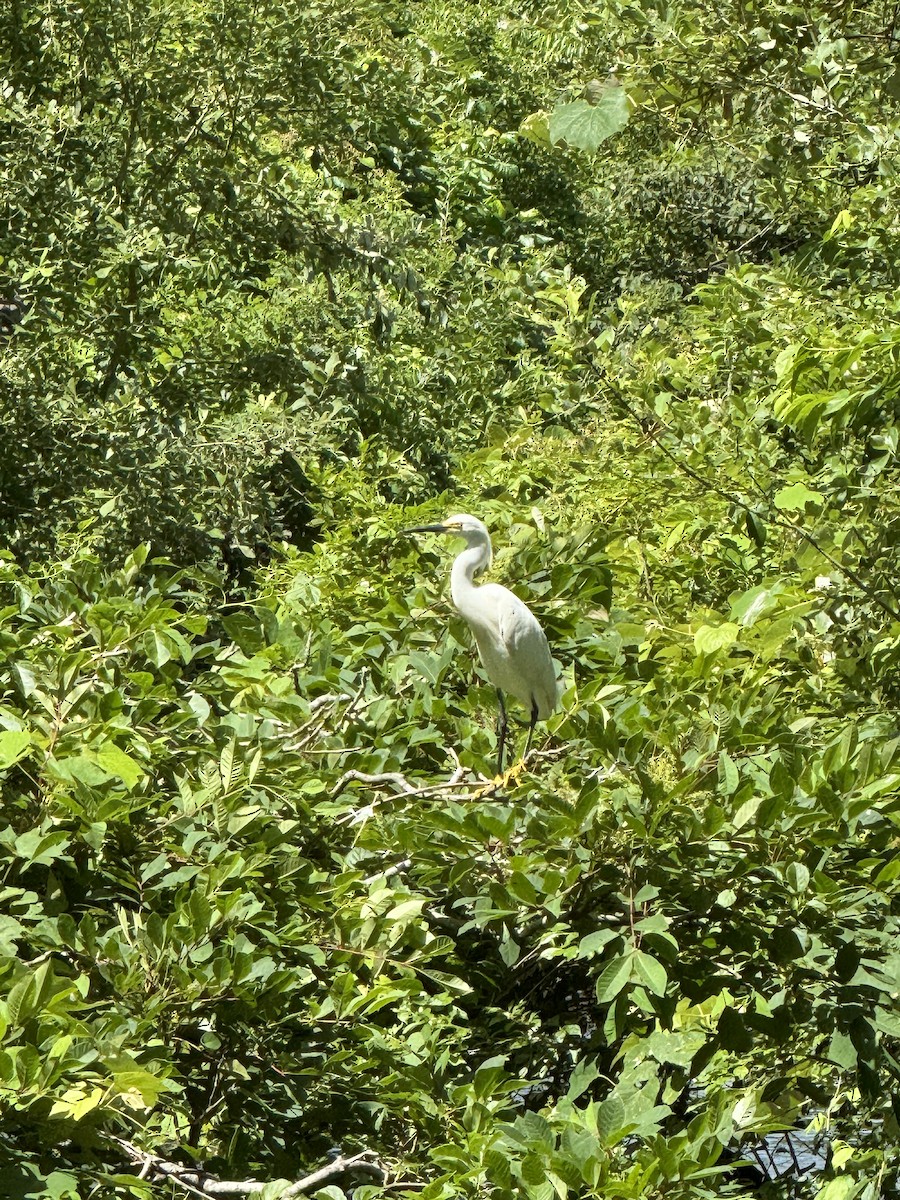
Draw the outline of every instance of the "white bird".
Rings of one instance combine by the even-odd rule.
[[[492,551],[488,530],[480,520],[468,514],[457,514],[440,523],[407,529],[403,533],[438,533],[455,535],[465,539],[466,547],[455,559],[451,573],[451,594],[454,605],[472,630],[486,674],[497,690],[499,705],[498,740],[498,772],[502,773],[508,725],[503,693],[509,693],[524,706],[530,717],[528,736],[523,759],[528,755],[536,722],[550,716],[558,705],[557,677],[546,636],[539,622],[524,602],[506,587],[492,583],[476,585],[473,577],[491,565]]]

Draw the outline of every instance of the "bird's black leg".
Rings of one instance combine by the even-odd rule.
[[[498,702],[499,706],[497,731],[498,745],[498,766],[497,771],[498,775],[502,775],[504,758],[505,747],[508,734],[508,722],[503,695],[501,691],[497,689]]]
[[[525,749],[523,756],[523,762],[527,757],[531,747],[533,735],[538,716],[538,707],[537,703],[533,698],[531,709],[531,714],[528,732]]]

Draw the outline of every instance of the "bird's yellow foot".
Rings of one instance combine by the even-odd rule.
[[[526,770],[526,762],[522,758],[520,761],[509,768],[500,776],[500,786],[507,787],[518,784],[519,780]]]
[[[526,763],[523,759],[503,772],[498,774],[474,794],[475,799],[482,798],[489,795],[493,795],[500,791],[518,783],[526,768]]]

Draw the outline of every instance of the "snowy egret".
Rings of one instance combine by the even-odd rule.
[[[454,605],[471,628],[486,674],[496,688],[499,702],[498,741],[498,772],[502,774],[504,752],[508,728],[504,692],[511,694],[524,706],[530,717],[528,734],[523,760],[529,752],[536,722],[550,716],[558,704],[557,679],[546,636],[539,622],[524,602],[506,587],[492,583],[476,585],[473,577],[491,565],[492,551],[488,530],[480,520],[468,514],[457,514],[440,523],[403,530],[404,534],[427,533],[451,534],[463,538],[467,546],[455,559],[451,573],[451,594]]]

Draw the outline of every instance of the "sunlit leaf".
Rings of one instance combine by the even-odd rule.
[[[605,90],[594,105],[585,100],[578,100],[558,105],[552,110],[549,120],[549,136],[552,143],[564,142],[573,147],[589,153],[595,152],[600,144],[624,128],[630,117],[629,101],[624,88],[615,85]]]
[[[716,626],[702,625],[695,631],[694,638],[695,650],[697,654],[713,654],[734,644],[738,637],[739,629],[735,623],[726,622]]]

